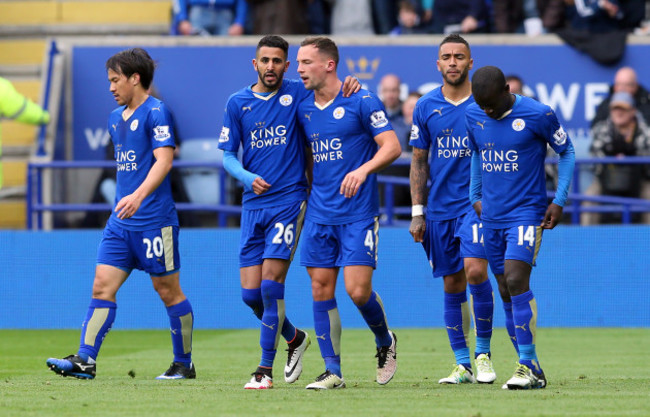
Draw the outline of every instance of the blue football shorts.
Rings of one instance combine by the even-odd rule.
[[[444,277],[458,272],[464,268],[463,258],[476,258],[487,259],[483,245],[483,230],[482,225],[475,211],[472,209],[463,215],[457,218],[443,221],[427,220],[424,238],[422,243],[433,272],[433,277]]]
[[[262,264],[264,259],[277,259],[292,260],[300,237],[306,206],[306,201],[298,201],[291,204],[257,209],[243,209],[241,217],[240,262],[240,268]]]
[[[129,273],[135,268],[146,272],[154,276],[164,276],[174,273],[180,269],[179,238],[179,226],[170,226],[144,231],[130,231],[109,222],[104,230],[98,249],[97,264],[104,264],[119,268]]]
[[[517,260],[525,262],[535,267],[537,255],[541,246],[543,228],[537,224],[528,224],[530,223],[503,229],[498,229],[484,228],[484,245],[489,264],[494,275],[500,275],[504,274],[504,264],[506,259]]]
[[[377,216],[351,223],[339,225],[323,225],[306,220],[303,235],[303,241],[301,251],[301,266],[326,268],[343,267],[353,265],[366,265],[376,269],[377,261],[378,230],[379,225]]]

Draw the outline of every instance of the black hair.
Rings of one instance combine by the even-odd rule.
[[[471,79],[472,89],[472,94],[476,97],[483,99],[495,97],[501,94],[504,90],[506,83],[505,77],[502,71],[498,67],[492,66],[485,66],[475,71]]]
[[[283,38],[279,36],[275,35],[267,35],[262,38],[258,43],[256,51],[263,47],[269,47],[282,49],[284,53],[286,59],[288,56],[289,43]]]
[[[455,34],[450,34],[445,37],[441,42],[439,46],[440,47],[445,44],[448,43],[459,43],[464,44],[470,51],[470,47],[469,44],[463,37],[458,34],[453,33]]]
[[[106,69],[115,71],[116,73],[125,75],[128,78],[137,73],[140,77],[140,83],[145,90],[148,90],[152,82],[155,68],[155,63],[148,53],[143,48],[133,48],[119,52],[108,59],[106,63]]]

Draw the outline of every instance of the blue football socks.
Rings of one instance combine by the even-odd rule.
[[[193,323],[194,320],[192,307],[188,299],[177,304],[167,307],[167,312],[169,317],[174,358],[174,362],[179,362],[189,366],[191,362]]]
[[[97,358],[101,345],[106,335],[110,330],[115,319],[117,305],[114,302],[92,298],[85,319],[82,326],[78,355],[85,361],[94,360]]]
[[[315,331],[321,353],[324,360],[326,369],[340,377],[342,376],[341,370],[340,351],[341,325],[336,299],[332,299],[323,301],[313,301],[313,308]]]
[[[469,350],[467,336],[469,329],[469,308],[467,304],[467,296],[466,291],[454,294],[444,292],[444,319],[451,347],[454,353],[457,364],[461,364],[467,369],[471,369],[471,363],[469,357]]]
[[[522,294],[512,297],[513,315],[516,336],[519,349],[519,362],[527,366],[538,374],[542,372],[538,362],[535,346],[535,338],[537,310],[536,302],[533,294],[530,290]]]
[[[474,324],[476,333],[476,343],[475,356],[484,353],[489,353],[493,327],[493,321],[494,301],[493,290],[489,279],[478,285],[469,284],[470,293],[472,298],[472,302],[475,322]]]
[[[377,293],[373,291],[370,296],[369,300],[362,306],[358,307],[358,308],[369,327],[374,334],[377,347],[388,346],[392,345],[392,338],[389,334],[385,313],[381,299]]]

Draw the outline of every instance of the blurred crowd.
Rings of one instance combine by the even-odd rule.
[[[246,34],[261,35],[273,33],[278,34],[387,35],[467,33],[525,33],[531,36],[565,30],[575,30],[593,33],[625,32],[650,33],[646,20],[648,5],[645,0],[289,0],[174,0],[172,33],[179,35],[213,35],[236,36]]]

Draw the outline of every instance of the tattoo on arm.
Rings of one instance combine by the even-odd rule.
[[[410,171],[410,184],[412,204],[415,205],[419,204],[426,205],[427,198],[428,194],[427,189],[427,183],[429,175],[428,150],[413,147],[413,150]]]

